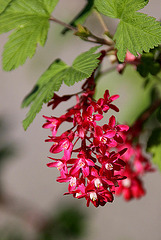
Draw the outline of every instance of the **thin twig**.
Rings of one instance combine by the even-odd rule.
[[[92,36],[94,37],[92,38],[97,40],[93,40],[86,38],[80,38],[83,39],[85,41],[98,44],[107,45],[109,46],[108,42],[104,39],[99,38],[95,36],[96,37]]]
[[[113,45],[113,42],[105,39],[103,38],[98,37],[92,33],[90,31],[90,35],[89,38],[87,38],[83,37],[82,40],[94,43],[106,45],[110,46]],[[62,22],[62,21],[55,18],[56,17],[51,16],[49,20],[59,24],[64,27],[68,28],[68,29],[73,31],[76,32],[79,30],[75,27],[65,23],[66,22]],[[96,41],[91,40],[93,39]]]
[[[114,44],[113,41],[112,41],[108,39],[101,38],[96,36],[92,33],[91,32],[90,38],[92,38],[96,40],[96,43],[99,43],[105,45],[112,46]]]
[[[66,22],[63,22],[59,20],[52,16],[51,16],[49,20],[54,21],[54,22],[59,24],[62,25],[62,26],[67,28],[75,32],[78,31],[77,28],[65,23]]]

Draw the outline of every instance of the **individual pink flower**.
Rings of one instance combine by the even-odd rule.
[[[56,167],[60,172],[61,173],[61,177],[67,176],[66,175],[68,172],[66,161],[64,158],[64,157],[61,159],[56,159],[49,157],[51,159],[55,161],[53,162],[51,162],[46,165],[51,168],[54,167]]]
[[[110,108],[116,111],[117,112],[120,110],[114,105],[110,103],[112,102],[118,98],[119,98],[119,95],[114,95],[110,97],[109,92],[109,90],[106,90],[104,94],[104,98],[100,98],[96,101],[98,102],[91,101],[91,104],[94,108],[95,113],[97,110],[99,114],[103,114],[104,111],[106,113]]]
[[[95,166],[95,163],[90,159],[86,158],[84,151],[80,151],[79,155],[78,153],[78,158],[76,159],[72,159],[69,161],[67,162],[70,163],[74,164],[72,168],[70,170],[70,174],[73,176],[79,171],[81,170],[83,174],[84,177],[87,177],[89,174],[89,167],[91,166]]]
[[[99,121],[104,117],[100,114],[95,114],[93,115],[94,110],[92,106],[90,106],[85,110],[87,111],[83,111],[82,116],[85,123],[87,123],[92,126],[96,126],[96,121]]]
[[[86,195],[85,197],[87,201],[87,207],[89,206],[90,202],[96,207],[100,206],[99,205],[103,206],[108,202],[112,202],[113,200],[113,196],[111,192],[106,189],[98,189],[100,188],[94,189],[96,188],[92,185],[94,184],[88,184],[86,188]]]

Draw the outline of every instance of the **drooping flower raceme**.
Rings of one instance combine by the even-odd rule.
[[[102,206],[108,202],[112,202],[114,198],[113,196],[118,185],[118,181],[122,181],[126,178],[121,174],[121,170],[125,168],[125,163],[122,159],[122,157],[125,153],[127,149],[123,147],[120,151],[116,147],[123,144],[124,140],[121,135],[130,128],[126,125],[117,125],[114,115],[109,118],[104,125],[99,125],[100,120],[105,116],[102,115],[110,109],[116,111],[120,111],[112,102],[120,96],[116,95],[110,96],[108,90],[105,91],[104,97],[96,101],[93,98],[95,88],[94,81],[94,74],[89,78],[88,78],[82,87],[82,94],[76,96],[77,101],[75,106],[67,110],[65,114],[59,117],[50,117],[44,116],[46,122],[43,126],[43,128],[50,128],[52,135],[46,141],[51,143],[50,152],[52,154],[62,153],[61,159],[57,159],[54,157],[49,157],[52,161],[47,164],[48,167],[54,167],[58,169],[61,175],[56,179],[59,183],[68,182],[68,191],[64,194],[72,194],[75,199],[85,198],[87,202],[88,207],[91,201],[95,207]],[[55,94],[53,98],[49,103],[54,109],[60,102],[69,99],[72,95],[68,95],[61,97]],[[67,130],[58,137],[57,132],[63,122],[67,122],[71,124],[71,128]]]
[[[139,120],[130,128],[126,125],[117,125],[115,116],[113,115],[108,118],[103,114],[111,110],[118,112],[119,108],[112,103],[120,96],[118,95],[110,96],[109,91],[105,91],[104,96],[96,101],[93,97],[95,90],[95,70],[92,75],[85,82],[82,87],[82,93],[60,96],[55,93],[53,99],[47,104],[54,109],[62,102],[69,100],[71,97],[76,96],[76,104],[68,110],[65,114],[58,117],[50,117],[44,116],[46,123],[44,123],[43,128],[50,129],[52,134],[46,141],[51,143],[50,151],[51,155],[61,153],[62,158],[49,157],[52,161],[47,164],[48,167],[54,167],[59,170],[60,175],[56,180],[61,183],[68,182],[68,190],[65,194],[72,194],[74,198],[79,199],[84,197],[87,201],[87,207],[91,203],[96,207],[105,205],[108,202],[112,202],[114,198],[114,194],[118,195],[122,194],[125,200],[130,200],[134,198],[139,198],[144,196],[145,192],[143,185],[142,176],[146,173],[154,170],[149,160],[143,153],[142,147],[138,140],[143,127]],[[71,127],[60,135],[57,134],[60,127],[65,121],[72,125]],[[127,53],[126,57],[126,61],[136,65],[139,60]],[[106,54],[106,51],[101,51],[100,64]],[[105,117],[103,126],[99,122]]]

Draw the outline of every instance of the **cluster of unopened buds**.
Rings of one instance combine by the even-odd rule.
[[[104,120],[106,123],[101,126],[97,123],[104,118],[104,113],[107,113],[110,109],[117,112],[120,110],[112,103],[120,96],[117,95],[110,96],[108,90],[105,91],[104,96],[96,101],[93,97],[95,91],[94,72],[91,77],[86,80],[82,87],[82,92],[78,94],[66,95],[61,97],[56,94],[55,93],[53,99],[47,104],[54,109],[62,102],[65,101],[65,102],[73,96],[76,96],[76,105],[67,110],[67,112],[59,117],[50,117],[44,116],[46,123],[42,126],[51,130],[52,134],[46,141],[52,143],[50,150],[51,154],[63,153],[61,158],[48,157],[53,161],[47,164],[48,167],[54,167],[58,169],[61,175],[56,179],[59,183],[68,182],[68,191],[64,194],[72,194],[75,199],[86,198],[88,207],[91,201],[95,207],[102,206],[108,202],[112,202],[114,198],[114,194],[119,195],[123,193],[124,198],[128,200],[132,198],[139,198],[145,193],[139,176],[146,172],[152,170],[149,161],[142,155],[142,151],[139,144],[133,147],[133,138],[135,137],[131,128],[126,125],[117,125],[114,115],[110,116],[108,120]],[[59,128],[63,122],[67,122],[71,124],[70,129],[57,136]]]

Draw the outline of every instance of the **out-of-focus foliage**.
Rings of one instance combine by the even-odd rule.
[[[52,217],[44,229],[40,236],[37,240],[74,240],[80,238],[84,234],[85,228],[85,216],[79,208],[70,206],[70,207],[63,208],[62,210]]]
[[[137,70],[140,74],[143,78],[148,77],[149,74],[156,76],[160,71],[160,67],[161,59],[160,61],[161,51],[161,46],[160,46],[153,49],[148,53],[143,53],[141,57],[141,63],[137,66]]]
[[[152,153],[152,157],[153,161],[157,166],[160,170],[161,172],[161,127],[159,128],[157,128],[153,130],[151,135],[148,141],[147,146],[147,150],[148,152]]]
[[[160,106],[157,111],[157,118],[160,123],[161,123],[161,106]]]
[[[2,118],[0,118],[0,170],[2,170],[2,166],[9,158],[10,157],[15,153],[15,147],[11,143],[4,141],[6,130],[7,132],[6,124],[5,126],[4,119]]]
[[[131,125],[135,122],[138,117],[148,108],[151,103],[151,93],[153,86],[153,82],[151,81],[146,88],[143,87],[144,81],[144,80],[132,66],[127,66],[122,75],[118,74],[116,71],[110,72],[107,74],[101,77],[98,81],[96,92],[96,96],[95,94],[96,99],[102,97],[104,90],[108,88],[110,90],[110,94],[116,94],[116,93],[120,95],[120,98],[116,101],[120,100],[120,106],[122,106],[122,110],[118,113],[118,116],[119,122],[125,122]],[[124,97],[125,93],[126,91],[126,98]]]
[[[19,232],[17,229],[11,229],[7,227],[3,228],[5,229],[0,229],[0,240],[24,240],[24,238],[22,234],[20,233]]]

